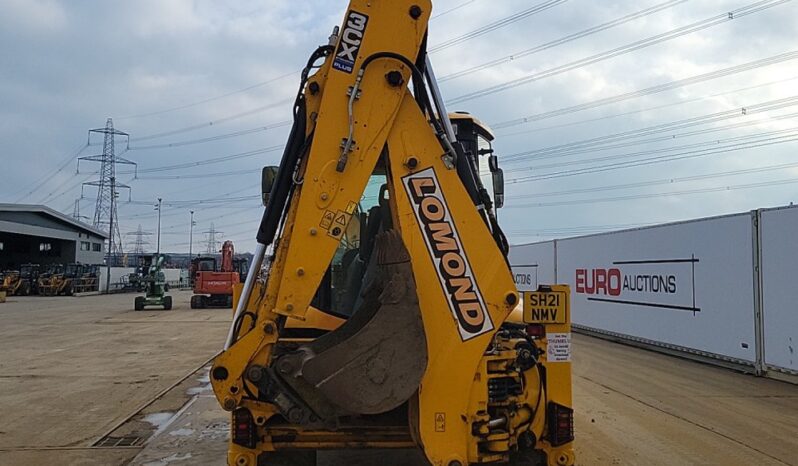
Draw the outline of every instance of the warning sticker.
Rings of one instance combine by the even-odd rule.
[[[551,333],[547,335],[547,362],[571,362],[571,333]]]
[[[357,207],[357,204],[354,202],[350,201],[347,206],[346,211],[346,213],[351,214],[349,215],[354,214],[355,211]]]
[[[334,212],[327,210],[323,215],[321,220],[320,223],[320,227],[326,230],[328,230],[332,224],[334,220],[335,216]]]
[[[351,215],[346,213],[342,211],[338,211],[338,212],[335,216],[335,218],[334,223],[339,226],[344,227],[348,224],[349,218],[351,218]]]
[[[435,413],[435,432],[445,432],[446,430],[446,417],[445,413]]]
[[[328,235],[332,237],[337,239],[341,239],[352,216],[343,211],[339,211],[333,215],[333,220],[328,228]]]

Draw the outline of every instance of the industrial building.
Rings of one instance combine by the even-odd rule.
[[[102,264],[105,257],[105,244],[108,234],[43,205],[0,204],[0,269],[18,268],[21,264],[32,263],[43,265],[56,263],[63,264],[69,263]]]

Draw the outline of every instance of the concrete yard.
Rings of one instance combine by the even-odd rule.
[[[206,362],[219,350],[227,330],[230,310],[189,310],[189,292],[175,292],[175,310],[133,312],[133,294],[76,298],[10,298],[0,309],[0,465],[135,465],[142,466],[223,465],[227,430],[225,413],[218,408],[208,386]],[[751,376],[576,334],[574,338],[574,384],[578,465],[798,465],[798,386]],[[374,460],[322,459],[324,466],[374,464]],[[381,457],[379,463],[385,466],[392,464]]]

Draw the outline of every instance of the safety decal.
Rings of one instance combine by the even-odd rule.
[[[571,362],[571,333],[551,333],[547,335],[547,362],[553,363],[556,362]]]
[[[334,214],[332,223],[328,228],[328,235],[337,239],[341,239],[345,232],[347,226],[352,216],[344,211],[339,210]]]
[[[368,21],[368,16],[350,9],[346,20],[333,63],[333,68],[351,74],[354,68],[355,64],[362,42]]]
[[[403,177],[403,183],[444,292],[447,298],[447,303],[455,319],[462,340],[466,341],[493,330],[494,326],[471,267],[463,249],[461,241],[433,168],[429,168]]]
[[[446,417],[445,413],[439,412],[440,413],[435,413],[435,432],[445,432],[446,430]]]
[[[322,229],[328,230],[332,224],[335,218],[335,213],[329,210],[327,210],[323,215],[321,220],[319,224]]]

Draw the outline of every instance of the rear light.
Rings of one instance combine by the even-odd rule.
[[[245,408],[238,408],[233,413],[233,426],[231,434],[233,443],[247,448],[254,449],[257,444],[257,435],[256,426],[249,410]]]
[[[539,339],[545,337],[546,333],[544,325],[540,324],[528,324],[526,328],[526,332],[528,336]]]
[[[548,438],[552,446],[556,447],[574,441],[574,430],[573,426],[574,422],[573,413],[573,409],[553,402],[549,402],[548,409]]]

